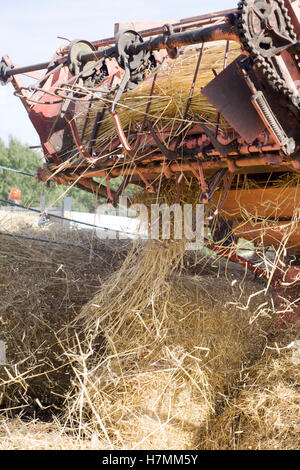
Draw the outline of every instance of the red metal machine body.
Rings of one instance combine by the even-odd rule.
[[[46,162],[45,166],[37,171],[37,179],[46,181],[50,179],[60,184],[72,184],[85,190],[95,192],[115,203],[128,183],[140,185],[153,192],[157,190],[157,179],[175,179],[183,173],[188,178],[196,178],[202,190],[201,201],[214,207],[230,223],[234,236],[282,249],[284,255],[294,259],[294,263],[278,269],[272,280],[278,292],[289,285],[294,297],[299,292],[300,270],[300,224],[297,210],[300,206],[300,192],[295,184],[282,189],[271,183],[274,179],[285,174],[292,179],[300,170],[300,0],[241,0],[236,9],[178,21],[137,32],[132,28],[117,32],[116,37],[92,42],[75,41],[57,51],[50,62],[21,68],[15,67],[6,55],[0,64],[0,80],[4,83],[11,81],[39,135]],[[199,64],[195,64],[195,78],[199,70],[202,44],[217,41],[233,41],[240,46],[240,55],[229,65],[226,60],[226,46],[224,50],[224,70],[213,78],[201,92],[231,127],[224,134],[200,121],[189,127],[187,134],[183,132],[184,122],[164,131],[163,136],[146,113],[130,136],[123,128],[118,115],[118,103],[122,94],[148,79],[155,85],[155,76],[149,79],[147,72],[165,60],[171,61],[177,57],[179,48],[193,45],[200,46]],[[94,140],[101,126],[102,114],[98,112],[90,136],[77,127],[76,116],[86,114],[86,123],[97,94],[111,97],[108,108],[115,122],[115,136],[95,151]],[[240,189],[232,182],[237,175],[250,175],[257,183],[256,189]],[[109,190],[109,180],[121,175],[124,180],[117,192]],[[30,88],[22,85],[20,74],[26,74],[37,80]],[[93,179],[100,176],[107,178],[107,188]],[[219,244],[215,248],[234,258],[231,252]],[[244,213],[253,214],[252,221],[244,221]],[[184,119],[187,115],[190,104],[188,99]],[[227,190],[221,194],[220,188],[223,183]],[[41,76],[35,72],[47,69]],[[194,80],[191,87],[190,98],[193,92]]]

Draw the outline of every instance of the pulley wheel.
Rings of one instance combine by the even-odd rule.
[[[80,73],[82,78],[87,78],[93,74],[94,70],[95,61],[84,63],[80,60],[81,54],[89,54],[95,51],[96,49],[92,44],[87,41],[83,40],[75,40],[70,43],[69,50],[68,60],[69,68],[70,72],[74,75],[78,75]]]

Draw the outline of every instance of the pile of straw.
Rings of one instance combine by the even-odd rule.
[[[17,418],[9,421],[5,419],[0,420],[0,450],[87,450],[98,450],[105,449],[104,445],[94,435],[90,441],[81,441],[75,439],[62,429],[61,425],[57,423],[44,423],[38,420],[33,420],[30,422],[25,422]]]
[[[241,393],[237,398],[230,402],[224,413],[214,419],[207,434],[203,440],[201,448],[219,450],[294,450],[299,449],[300,443],[300,328],[299,322],[292,328],[280,335],[272,345],[268,347],[262,358],[253,367],[244,370],[240,387]]]
[[[78,320],[84,330],[85,341],[68,354],[73,358],[72,368],[76,377],[75,388],[71,391],[67,418],[68,424],[82,436],[88,437],[92,433],[98,433],[100,441],[105,441],[107,446],[116,449],[193,449],[199,444],[198,439],[201,429],[206,427],[210,419],[227,396],[231,394],[241,369],[259,357],[265,345],[265,329],[270,321],[270,314],[260,306],[267,303],[265,297],[259,295],[247,305],[249,294],[258,291],[258,284],[247,279],[247,285],[231,287],[226,278],[222,277],[216,282],[215,276],[189,277],[182,269],[182,244],[171,243],[168,248],[151,242],[147,248],[139,253],[135,251],[127,258],[123,266],[106,281],[98,295],[84,307]],[[98,340],[104,337],[105,343]]]
[[[175,61],[167,60],[143,82],[134,89],[124,93],[118,105],[118,114],[124,130],[130,133],[137,132],[146,112],[149,101],[154,76],[157,75],[150,106],[147,117],[158,129],[173,128],[182,123],[186,108],[200,51],[187,49]],[[210,124],[216,123],[218,114],[216,110],[207,100],[200,90],[215,77],[214,72],[220,73],[224,67],[224,59],[226,44],[219,43],[215,45],[205,45],[203,54],[188,114],[185,119],[185,131],[195,123],[195,115]],[[97,113],[105,106],[110,107],[112,101],[108,99],[96,101],[88,112],[89,120],[85,126],[86,113],[84,112],[77,116],[79,130],[85,129],[85,139],[89,142]],[[95,152],[106,142],[117,136],[113,120],[107,108],[104,115],[94,148]],[[228,64],[234,60],[240,53],[240,47],[235,43],[230,43],[228,58]],[[220,133],[223,128],[228,128],[228,124],[221,120],[220,125]]]
[[[64,348],[74,335],[68,325],[79,312],[81,308],[99,288],[101,283],[113,269],[117,268],[122,256],[103,242],[94,243],[100,251],[95,252],[90,249],[87,235],[63,230],[56,241],[63,244],[42,243],[1,234],[0,255],[1,268],[0,291],[1,298],[0,311],[0,340],[6,344],[6,360],[0,366],[0,403],[3,408],[18,408],[26,412],[34,407],[42,409],[44,405],[60,406],[64,396],[70,385],[70,365],[62,356]],[[29,231],[21,236],[33,234]],[[41,237],[41,231],[34,234]],[[46,230],[42,236],[46,238]]]
[[[56,419],[48,424],[1,421],[2,448],[56,448],[175,449],[272,448],[297,448],[299,444],[299,367],[292,362],[292,350],[279,350],[299,336],[299,325],[269,349],[274,313],[263,281],[253,279],[241,269],[216,259],[186,255],[184,241],[151,241],[132,246],[125,260],[123,255],[129,250],[117,241],[119,253],[115,253],[116,246],[94,240],[93,245],[104,252],[91,251],[89,232],[73,231],[46,231],[41,236],[78,246],[54,245],[1,236],[0,258],[2,266],[1,278],[0,339],[7,344],[7,363],[0,366],[0,391],[2,414],[20,412],[23,418],[39,417],[50,421],[55,413]],[[161,188],[158,202],[172,202],[175,188],[170,184]],[[183,202],[194,203],[196,190],[188,184],[182,197]],[[27,428],[31,441],[21,441]],[[156,195],[142,201],[150,205]],[[31,228],[26,232],[34,236]]]

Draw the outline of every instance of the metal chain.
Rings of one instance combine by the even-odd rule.
[[[248,0],[241,0],[238,5],[237,22],[237,26],[242,44],[245,50],[248,52],[254,63],[263,73],[268,80],[274,84],[279,91],[281,91],[298,109],[300,106],[300,96],[286,84],[286,83],[280,76],[270,59],[265,58],[261,55],[259,50],[253,46],[249,32],[247,21],[247,16],[248,8],[251,8],[252,3]],[[284,0],[274,0],[280,8],[285,21],[287,30],[291,39],[295,42],[297,41],[297,37],[287,9],[284,4]]]

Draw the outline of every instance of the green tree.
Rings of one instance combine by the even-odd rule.
[[[65,196],[72,196],[72,206],[73,210],[89,212],[94,212],[97,205],[96,199],[94,195],[78,188],[62,186],[57,185],[52,181],[49,188],[43,183],[38,183],[34,178],[18,174],[0,169],[0,198],[7,200],[12,188],[18,188],[21,192],[21,204],[23,205],[39,207],[43,188],[46,192],[46,207],[62,206],[62,201]],[[0,138],[0,165],[2,166],[19,170],[33,174],[37,167],[42,166],[42,156],[40,152],[31,149],[23,145],[16,138],[10,138],[8,148]],[[126,190],[125,194],[130,198],[136,191],[136,186],[129,185]],[[117,189],[123,178],[117,178],[111,181],[111,189]],[[105,180],[101,178],[97,180],[105,185]]]

